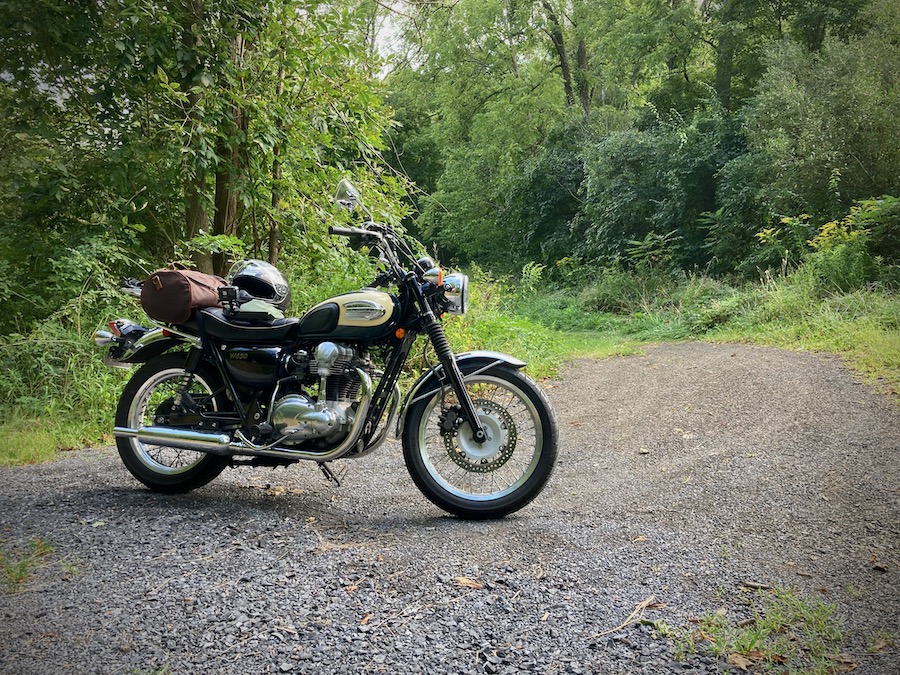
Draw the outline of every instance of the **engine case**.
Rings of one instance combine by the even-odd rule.
[[[272,424],[279,436],[289,435],[289,440],[302,440],[324,438],[344,432],[349,424],[353,422],[350,404],[328,404],[318,403],[304,394],[297,393],[287,395],[277,400],[273,408],[271,416]]]

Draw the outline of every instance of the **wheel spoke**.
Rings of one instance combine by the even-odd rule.
[[[172,402],[178,394],[184,378],[184,369],[172,369],[160,371],[157,375],[146,382],[136,396],[129,417],[129,425],[135,428],[157,425],[156,417],[171,410]],[[162,474],[178,474],[190,470],[207,456],[203,453],[175,448],[147,444],[134,440],[133,444],[137,458],[155,472]],[[211,387],[199,378],[195,377],[188,391],[197,401],[208,401],[211,410],[215,410],[215,405]]]
[[[484,427],[490,430],[490,440],[482,444],[474,444],[466,434],[469,428],[464,421],[452,435],[440,432],[441,397],[438,393],[428,404],[420,422],[419,435],[419,452],[427,471],[445,490],[459,497],[477,500],[496,499],[512,492],[522,485],[534,471],[542,449],[538,413],[526,394],[507,381],[487,375],[482,375],[467,381],[466,385]],[[456,396],[448,393],[443,399],[444,406],[456,404]]]

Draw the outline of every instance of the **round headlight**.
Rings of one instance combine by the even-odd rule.
[[[467,310],[469,292],[467,275],[460,273],[452,273],[444,277],[444,283],[445,295],[449,303],[447,312],[453,314],[465,314]]]

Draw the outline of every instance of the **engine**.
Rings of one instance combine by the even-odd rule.
[[[312,359],[307,352],[298,352],[291,356],[289,368],[300,381],[318,379],[319,391],[317,399],[311,397],[301,390],[277,397],[271,407],[270,420],[274,435],[281,437],[287,436],[287,441],[297,442],[307,440],[337,438],[345,434],[354,420],[355,402],[359,387],[359,380],[352,367],[356,354],[352,348],[330,342],[323,342],[317,346]]]

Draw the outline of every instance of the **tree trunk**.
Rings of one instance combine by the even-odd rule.
[[[715,80],[714,85],[716,93],[722,106],[727,111],[731,109],[731,94],[735,52],[737,47],[737,40],[735,20],[735,0],[723,3],[719,16],[720,28],[715,55]]]
[[[204,9],[202,0],[182,0],[181,4],[186,11],[182,16],[182,43],[190,60],[181,82],[182,91],[186,94],[185,122],[187,127],[192,130],[199,126],[200,118],[198,111],[199,94],[192,90],[199,75],[200,65],[195,52],[198,45],[198,39],[193,26],[201,24],[204,18]],[[199,163],[195,163],[193,167],[185,166],[184,196],[185,204],[184,238],[189,240],[207,228],[209,223],[208,216],[204,203],[204,196],[206,192],[206,169]],[[208,272],[212,270],[211,258],[207,255],[196,251],[192,256],[193,261],[198,269]]]
[[[547,0],[541,3],[546,12],[550,25],[550,37],[558,57],[562,75],[567,106],[572,107],[575,102],[574,92],[571,69],[567,53],[561,24],[550,2]]]
[[[248,126],[245,110],[235,105],[230,112],[231,138],[220,137],[216,152],[219,158],[215,181],[213,235],[236,235],[239,207],[234,181],[246,165],[246,153],[242,142]],[[214,273],[223,276],[228,262],[225,254],[216,252],[212,256]],[[243,37],[237,33],[232,44],[232,60],[237,65],[240,61],[243,50]]]
[[[276,216],[281,198],[282,165],[280,160],[281,140],[273,148],[271,206],[269,217],[269,233],[268,260],[272,264],[277,266],[280,249],[280,235],[279,222]],[[276,97],[279,101],[283,94],[285,77],[284,60],[282,55],[278,72],[278,79],[276,87]],[[278,128],[280,133],[282,127],[280,122]]]
[[[588,57],[584,38],[579,38],[576,54],[576,67],[575,80],[579,94],[579,98],[583,113],[586,118],[590,116],[591,108],[592,94],[588,78]]]

